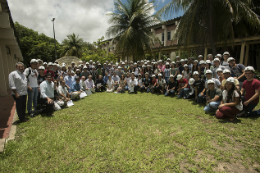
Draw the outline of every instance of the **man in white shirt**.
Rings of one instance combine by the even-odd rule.
[[[43,98],[43,103],[47,104],[46,105],[46,111],[47,115],[51,116],[53,112],[54,100],[54,83],[52,81],[52,77],[51,73],[47,73],[45,79],[47,79],[40,84],[41,96],[42,100]]]
[[[94,81],[92,79],[92,75],[89,75],[89,77],[85,82],[86,86],[86,90],[89,90],[89,88],[91,92],[94,93],[95,92],[95,88]]]
[[[85,80],[85,76],[82,76],[80,82],[80,84],[81,90],[85,91],[87,87],[86,86]]]
[[[25,75],[23,73],[24,69],[24,65],[22,62],[18,62],[17,64],[16,62],[16,70],[10,73],[9,76],[9,86],[12,91],[12,95],[14,99],[16,102],[16,110],[20,121],[22,122],[26,122],[28,119],[25,118],[26,105],[27,93],[27,79]]]
[[[137,88],[138,90],[137,86],[138,84],[137,79],[136,79],[134,74],[131,74],[131,78],[129,82],[128,89],[129,89],[128,93],[133,93],[137,94]]]
[[[59,93],[61,97],[60,97],[64,102],[65,106],[69,100],[70,102],[70,93],[68,91],[64,80],[63,80],[59,82],[61,83],[60,84],[58,88],[58,93]]]
[[[34,117],[34,113],[37,113],[37,106],[38,88],[38,83],[37,79],[39,74],[37,70],[37,67],[38,63],[36,59],[32,59],[30,62],[31,67],[25,69],[24,74],[26,76],[27,80],[28,95],[27,108],[28,114],[32,117]],[[32,109],[32,104],[33,102],[34,111],[33,113]]]
[[[120,78],[116,73],[116,70],[115,72],[114,70],[112,78],[115,84],[114,83],[114,88],[116,91],[119,86]]]

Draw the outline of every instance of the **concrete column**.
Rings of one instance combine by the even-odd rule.
[[[205,48],[204,55],[204,60],[206,60],[208,52],[208,50],[209,49]]]
[[[7,86],[5,85],[6,81],[7,79],[8,81],[8,77],[6,80],[5,70],[4,72],[4,67],[3,54],[1,50],[2,47],[0,45],[0,80],[2,84],[1,86],[0,84],[0,97],[8,95],[7,94]]]
[[[162,25],[162,29],[164,29],[164,46],[167,46],[167,29],[166,25]]]
[[[246,49],[245,60],[244,65],[247,66],[248,64],[249,52],[250,46],[247,42],[246,45]]]
[[[240,62],[238,63],[243,64],[245,52],[245,47],[246,43],[244,41],[241,45],[240,59]]]
[[[8,79],[9,71],[10,71],[8,66],[7,63],[8,65],[8,60],[7,53],[5,45],[1,44],[1,48],[3,61],[3,67],[4,71],[5,79]],[[7,88],[9,88],[9,84],[8,80],[5,80],[5,84]]]

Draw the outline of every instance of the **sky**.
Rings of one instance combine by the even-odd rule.
[[[96,41],[103,36],[105,36],[106,31],[109,26],[107,13],[113,12],[114,4],[114,0],[8,0],[9,6],[13,20],[29,28],[44,34],[50,37],[53,37],[53,27],[52,18],[55,18],[55,23],[54,21],[56,39],[61,43],[63,39],[67,38],[66,36],[70,34],[74,33],[87,42],[93,43],[93,41]],[[172,0],[155,0],[154,5],[157,6],[154,10],[154,14],[155,13]],[[181,13],[167,18],[167,20],[173,18],[183,15]],[[122,0],[123,3],[127,0]]]

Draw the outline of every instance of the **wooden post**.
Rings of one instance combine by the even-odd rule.
[[[159,51],[159,60],[161,60],[161,51]]]
[[[238,63],[243,64],[245,52],[245,47],[246,43],[244,41],[241,45],[240,59],[240,62]]]
[[[248,65],[249,51],[250,46],[249,43],[246,43],[246,49],[245,60],[244,65],[247,66]]]
[[[205,48],[204,55],[204,59],[206,62],[208,51],[208,50],[209,49]]]

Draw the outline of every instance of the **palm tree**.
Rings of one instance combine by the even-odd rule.
[[[144,58],[145,56],[145,52],[152,54],[151,47],[155,38],[149,27],[155,24],[159,21],[157,16],[151,14],[154,7],[153,3],[154,1],[150,2],[150,3],[145,0],[127,0],[126,4],[122,4],[121,0],[117,0],[114,4],[115,5],[115,9],[114,13],[107,14],[110,16],[109,23],[113,25],[108,28],[107,33],[106,33],[108,37],[113,36],[112,43],[116,41],[116,49],[117,53],[122,53],[122,57],[129,56],[133,55],[133,60]]]
[[[164,14],[165,16],[173,13],[177,13],[180,11],[184,11],[184,14],[180,20],[175,33],[175,37],[178,38],[180,44],[188,45],[193,44],[198,44],[204,47],[206,44],[210,44],[214,55],[216,52],[216,42],[223,42],[227,43],[228,40],[233,40],[237,36],[236,33],[243,33],[246,35],[251,34],[245,27],[238,27],[242,21],[245,24],[250,28],[251,32],[256,33],[260,30],[260,21],[257,14],[252,10],[254,7],[252,0],[185,0],[173,0],[165,6],[160,10],[156,14],[160,16]],[[235,31],[239,29],[239,32]]]
[[[84,45],[83,39],[78,37],[80,36],[78,34],[77,37],[74,33],[71,35],[67,35],[67,39],[64,39],[62,43],[61,54],[62,56],[66,55],[67,56],[75,56],[80,57],[82,54],[83,49]]]

